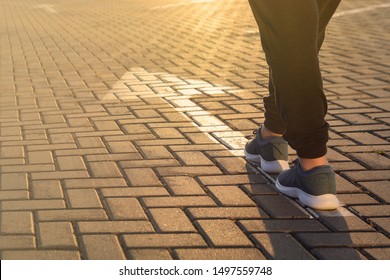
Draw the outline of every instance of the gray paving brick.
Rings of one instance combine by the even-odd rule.
[[[124,142],[108,142],[107,145],[109,149],[112,153],[133,153],[137,152],[137,151],[133,144],[128,141]]]
[[[317,257],[318,259],[329,260],[366,260],[367,258],[357,250],[352,248],[316,248],[311,251],[313,255]]]
[[[197,220],[196,224],[197,223],[206,236],[214,246],[221,247],[237,246],[246,247],[251,247],[254,245],[232,220]]]
[[[282,195],[265,195],[261,196],[254,196],[253,198],[257,205],[266,211],[271,217],[276,218],[307,218],[310,216],[305,212],[303,211],[291,202],[291,200]]]
[[[3,190],[27,190],[28,188],[28,183],[27,174],[25,173],[6,173],[4,174],[0,174],[0,189]]]
[[[96,137],[78,137],[77,140],[78,143],[81,148],[87,148],[85,149],[92,148],[105,148],[105,146],[103,142],[100,137],[94,136]]]
[[[1,234],[34,234],[34,223],[33,216],[32,212],[22,211],[14,211],[10,212],[8,211],[4,211],[0,213],[0,230]]]
[[[253,233],[254,232],[282,232],[286,233],[299,232],[316,232],[329,231],[323,224],[316,220],[312,219],[263,219],[261,220],[240,220],[239,224],[245,231]]]
[[[174,250],[180,260],[264,260],[265,256],[257,249],[253,248],[211,248],[203,249],[200,248],[196,249],[176,249]]]
[[[147,159],[169,159],[174,157],[172,155],[165,147],[161,146],[141,146],[140,149]]]
[[[389,246],[390,243],[390,239],[379,233],[375,232],[355,232],[347,233],[300,233],[296,234],[296,238],[300,241],[306,246],[311,247],[336,247],[340,246],[347,247],[366,247],[385,246]]]
[[[172,191],[173,194],[178,196],[183,195],[205,195],[205,191],[204,190],[197,182],[193,177],[189,176],[173,176],[171,177],[165,177],[163,178],[166,183],[167,183],[168,187],[168,189]]]
[[[73,230],[73,228],[70,222],[43,222],[38,224],[39,242],[39,247],[44,248],[50,248],[55,249],[64,248],[73,249],[77,249],[77,245],[75,236]]]
[[[367,166],[372,169],[389,169],[390,167],[390,160],[379,153],[354,153],[349,155],[353,157],[353,158],[357,160],[366,166]]]
[[[361,193],[350,193],[348,194],[338,194],[337,196],[341,203],[344,203],[348,205],[355,205],[374,204],[378,204],[378,201],[373,198],[367,194]]]
[[[113,188],[122,187],[127,187],[127,185],[126,181],[122,178],[87,178],[85,179],[66,179],[64,180],[64,184],[65,188],[108,188],[115,187]]]
[[[175,159],[150,159],[152,160],[144,159],[139,159],[141,160],[121,161],[120,163],[121,167],[126,169],[131,168],[144,168],[163,167],[180,166],[180,163]]]
[[[122,260],[126,259],[123,251],[120,245],[118,238],[114,235],[110,235],[106,234],[107,235],[82,235],[81,240],[87,258],[91,260]]]
[[[154,209],[149,209],[148,211],[155,224],[156,224],[159,232],[197,232],[192,223],[183,211],[179,208],[158,208]]]
[[[261,249],[267,257],[272,259],[279,260],[310,260],[315,258],[298,242],[291,235],[283,233],[272,233],[262,234],[253,234],[251,237],[255,242]]]
[[[116,178],[114,177],[120,178],[123,176],[120,172],[118,167],[115,162],[91,162],[89,163],[88,164],[90,169],[93,177],[96,178]]]
[[[79,232],[83,234],[109,234],[130,233],[153,233],[154,230],[150,222],[146,221],[93,221],[89,222],[89,221],[83,222],[77,222]]]
[[[0,250],[17,249],[32,249],[36,248],[35,239],[33,235],[12,235],[14,236],[6,235],[0,235]]]
[[[160,176],[180,176],[187,175],[191,176],[208,175],[220,174],[222,173],[220,169],[215,166],[209,165],[211,166],[189,166],[167,167],[157,167],[156,169]]]
[[[147,197],[142,199],[142,201],[146,206],[147,207],[183,207],[200,206],[198,207],[205,206],[216,206],[216,204],[210,197],[206,196],[178,196],[174,197]]]
[[[88,172],[84,171],[80,171],[76,170],[78,171],[62,171],[42,172],[36,172],[31,174],[32,181],[33,180],[46,180],[65,179],[84,178],[88,178],[89,176]]]
[[[373,228],[368,224],[356,216],[351,215],[345,216],[332,216],[320,215],[320,216],[319,220],[330,229],[333,231],[337,232],[358,231],[373,231]]]
[[[1,255],[2,259],[7,260],[80,260],[80,254],[78,251],[64,250],[58,251],[60,250],[27,250],[19,251],[4,250]]]
[[[223,158],[216,158],[215,160],[223,169],[227,171],[227,173],[233,174],[242,173],[246,173],[248,172],[247,165],[246,161],[240,158],[234,157],[227,157]]]
[[[176,248],[180,247],[184,248],[187,247],[191,248],[198,247],[207,247],[207,245],[203,239],[199,234],[191,233],[183,233],[177,234],[165,233],[163,234],[138,234],[124,235],[123,238],[126,247],[129,248]]]
[[[250,184],[261,184],[268,183],[268,182],[262,175],[256,174],[251,174],[245,175],[247,174],[243,175],[227,175],[205,176],[199,176],[199,179],[202,184],[206,186],[213,185],[229,185]]]
[[[139,220],[146,220],[147,218],[145,213],[140,204],[136,198],[123,198],[117,197],[119,198],[108,198],[105,200],[107,204],[109,210],[113,219],[118,220],[126,219]]]
[[[32,200],[19,200],[7,201],[3,201],[0,207],[2,211],[23,210],[30,210],[51,209],[62,209],[66,207],[64,201],[62,200],[41,200],[36,199]]]
[[[256,206],[255,202],[250,199],[242,190],[235,186],[211,186],[213,187],[208,187],[211,193],[215,196],[219,203],[223,206]]]
[[[188,209],[189,213],[196,219],[218,218],[221,219],[254,219],[269,218],[268,214],[261,209],[257,207],[199,207],[199,205],[195,205],[195,206]]]
[[[56,160],[58,164],[60,170],[85,170],[86,168],[85,164],[81,156],[65,156],[63,157],[57,157]]]
[[[135,260],[172,260],[172,257],[168,249],[133,249],[127,251],[128,259]]]
[[[27,153],[28,161],[29,163],[34,164],[55,163],[53,161],[52,153],[49,151],[39,151],[35,152],[29,152]]]
[[[374,194],[379,197],[387,203],[389,203],[390,201],[390,193],[388,190],[388,181],[374,181],[370,182],[364,182],[360,183],[362,186]]]
[[[189,165],[193,166],[200,165],[213,165],[213,164],[202,152],[196,151],[194,152],[177,152],[176,155],[183,161],[185,165]]]
[[[102,188],[101,191],[103,197],[134,197],[165,196],[169,196],[169,194],[167,190],[163,187],[133,187],[129,188]]]
[[[135,169],[126,169],[124,170],[127,177],[130,182],[130,185],[134,187],[151,186],[162,186],[162,184],[154,172],[151,168],[139,168]]]
[[[102,209],[78,209],[70,210],[66,209],[64,210],[41,210],[37,211],[37,215],[38,221],[73,221],[94,220],[107,220],[108,218],[105,211]]]
[[[24,199],[28,199],[29,197],[29,192],[27,191],[17,190],[15,191],[0,191],[0,200],[12,200],[16,199],[17,200]]]
[[[261,195],[274,194],[278,194],[278,191],[277,191],[275,186],[271,184],[243,184],[245,185],[241,185],[242,190],[250,195]]]
[[[69,203],[71,208],[102,208],[102,205],[96,190],[92,189],[70,189],[66,191],[67,197],[68,195]]]
[[[385,248],[368,248],[363,250],[370,255],[372,257],[377,260],[390,260],[390,248],[389,247]]]
[[[355,211],[364,216],[369,217],[380,217],[389,216],[390,210],[390,205],[367,205],[363,206],[354,206],[352,207]]]

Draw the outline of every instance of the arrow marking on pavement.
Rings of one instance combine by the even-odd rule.
[[[212,92],[213,88],[217,89],[221,87],[216,87],[205,81],[191,79],[184,79],[168,73],[150,73],[142,68],[133,68],[123,75],[120,80],[113,85],[113,89],[103,97],[103,100],[113,100],[118,99],[124,101],[137,100],[140,95],[143,99],[150,98],[160,97],[168,103],[200,130],[217,143],[221,143],[230,149],[233,154],[239,156],[243,156],[243,150],[246,143],[248,141],[242,133],[233,130],[218,118],[212,115],[196,104],[190,99],[195,96],[212,96],[219,95],[220,91]],[[142,86],[146,86],[139,91],[135,90],[131,90],[132,86]],[[207,89],[209,93],[205,94],[200,91]],[[225,89],[234,89],[231,87],[222,87]],[[172,88],[183,88],[176,90]]]
[[[361,13],[365,12],[370,11],[381,8],[386,8],[390,7],[390,3],[385,3],[387,4],[382,4],[370,6],[362,8],[360,8],[344,11],[338,12],[333,15],[333,17],[340,17],[342,16],[354,14]]]
[[[52,7],[55,5],[46,4],[43,4],[35,6],[35,8],[40,9],[42,9],[49,13],[57,13],[58,11],[54,8]]]

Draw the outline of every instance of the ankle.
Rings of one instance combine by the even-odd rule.
[[[260,134],[262,139],[268,139],[274,137],[281,137],[282,135],[283,134],[278,134],[273,132],[267,128],[263,125],[261,129]]]
[[[301,166],[304,171],[308,171],[316,167],[320,166],[329,165],[329,164],[328,160],[326,156],[321,156],[323,157],[316,158],[310,159],[312,158],[299,158]]]

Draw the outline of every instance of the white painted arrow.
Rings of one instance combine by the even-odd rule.
[[[129,72],[125,73],[119,81],[113,85],[113,89],[103,97],[103,100],[113,100],[117,99],[125,101],[137,100],[139,96],[143,99],[158,97],[168,103],[200,130],[210,138],[216,142],[221,143],[231,150],[234,155],[243,156],[243,150],[246,143],[248,141],[242,133],[233,130],[222,121],[209,113],[192,101],[191,98],[195,96],[204,95],[200,90],[207,89],[209,93],[206,95],[218,95],[221,93],[216,89],[213,94],[213,88],[219,89],[219,86],[214,86],[205,81],[192,79],[192,80],[184,79],[168,73],[150,73],[142,68],[132,68]],[[234,89],[230,87],[222,87],[225,89]],[[179,88],[177,91],[172,88]]]

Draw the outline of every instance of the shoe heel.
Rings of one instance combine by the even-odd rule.
[[[266,161],[260,157],[260,161],[261,167],[265,172],[270,173],[280,173],[283,171],[290,169],[289,166],[288,162],[284,160]]]
[[[261,164],[260,156],[258,155],[249,154],[245,149],[244,152],[245,157],[247,160],[257,164]]]

